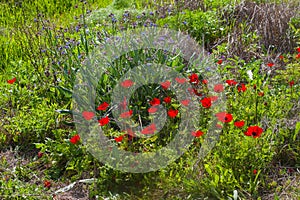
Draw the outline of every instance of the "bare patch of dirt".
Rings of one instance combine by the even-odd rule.
[[[46,179],[43,172],[46,168],[43,163],[40,163],[33,158],[37,155],[34,152],[27,154],[20,153],[16,151],[10,150],[0,151],[0,173],[2,174],[3,172],[11,174],[10,178],[11,177],[15,177],[22,180],[24,183],[24,185],[29,183],[33,185],[43,185]],[[89,198],[88,184],[84,183],[77,182],[74,186],[67,191],[56,194],[54,192],[69,185],[71,183],[66,183],[58,181],[48,180],[51,182],[51,186],[48,191],[46,187],[44,193],[48,196],[52,196],[53,200],[88,200]],[[19,167],[25,168],[33,172],[29,176],[31,177],[27,180],[23,180],[15,173],[15,169]],[[28,165],[34,162],[36,162],[33,167]]]

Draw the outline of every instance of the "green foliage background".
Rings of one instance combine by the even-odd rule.
[[[256,32],[248,32],[249,21],[235,21],[234,14],[234,8],[240,2],[211,0],[202,2],[198,6],[185,1],[182,7],[172,1],[158,4],[154,1],[125,1],[121,0],[109,1],[97,0],[79,1],[47,0],[49,1],[1,1],[0,7],[0,149],[4,152],[11,148],[18,156],[19,161],[26,157],[27,163],[17,162],[13,171],[8,159],[2,156],[0,160],[0,199],[51,199],[54,191],[62,184],[86,178],[95,178],[92,184],[88,184],[89,198],[93,199],[97,196],[121,199],[260,199],[271,197],[278,200],[283,192],[288,192],[291,199],[300,197],[299,185],[292,185],[291,190],[284,190],[291,181],[299,180],[296,173],[300,165],[299,154],[300,141],[299,102],[300,59],[295,58],[298,53],[296,49],[300,44],[300,20],[298,12],[288,22],[292,51],[279,52],[275,43],[273,48],[260,48],[259,43],[263,36]],[[155,172],[143,174],[132,174],[119,172],[94,159],[82,143],[74,145],[68,140],[76,134],[71,113],[72,88],[76,72],[83,66],[83,62],[91,51],[108,37],[124,29],[134,28],[133,22],[139,27],[146,25],[151,26],[167,27],[188,33],[211,52],[215,60],[224,59],[217,71],[223,76],[223,80],[234,79],[247,85],[247,90],[243,93],[238,92],[237,87],[226,87],[228,112],[233,113],[234,121],[242,119],[246,121],[246,126],[239,130],[231,123],[224,126],[219,141],[211,153],[201,161],[196,157],[204,138],[196,138],[189,151],[168,167]],[[109,77],[104,78],[99,93],[105,93],[114,78],[123,76],[116,68],[136,66],[138,59],[145,61],[150,56],[141,51],[126,55],[115,62]],[[190,72],[184,72],[184,61],[162,52],[147,52],[155,59],[172,67],[178,66],[187,77]],[[261,138],[254,139],[243,135],[249,125],[258,125],[265,128]],[[243,54],[231,48],[232,43],[228,40],[241,41]],[[143,151],[144,147],[151,146],[153,141],[146,141],[143,147],[137,141],[133,146],[134,150]],[[111,138],[123,134],[112,126],[109,132]],[[43,187],[43,180],[51,180],[53,186],[49,189]],[[154,148],[168,141],[156,139]],[[128,140],[118,144],[120,148],[128,148]],[[280,2],[276,3],[288,3],[297,10],[297,2]],[[270,62],[275,62],[275,67],[270,69],[265,65]],[[6,82],[14,77],[18,80],[13,85]],[[253,74],[253,80],[246,74],[250,69]],[[43,156],[37,159],[37,151],[43,152]],[[166,132],[176,128],[176,124],[171,124],[170,128]],[[131,14],[123,21],[126,10]],[[293,79],[295,83],[291,88],[289,84]],[[234,191],[238,191],[238,198],[234,196]],[[128,57],[134,58],[132,62],[128,62]],[[259,96],[258,92],[263,92],[264,96]],[[113,12],[114,20],[109,16]],[[283,55],[284,59],[279,59],[279,55]],[[145,99],[136,99],[137,103]],[[263,5],[268,2],[258,1]],[[165,7],[169,3],[174,6]],[[286,181],[278,181],[278,177]]]

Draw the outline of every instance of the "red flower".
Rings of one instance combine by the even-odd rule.
[[[47,180],[45,180],[44,183],[44,187],[49,188],[51,187],[51,182]]]
[[[74,135],[71,139],[70,137],[70,142],[73,144],[75,144],[80,141],[80,136],[78,134]]]
[[[295,50],[298,50],[296,51],[300,53],[300,47],[299,47]]]
[[[16,77],[12,78],[14,79],[7,80],[8,85],[9,84],[13,84],[16,80]]]
[[[107,102],[103,102],[102,104],[97,107],[97,110],[102,110],[103,111],[107,109],[109,105]]]
[[[217,64],[221,65],[223,61],[224,60],[220,59],[217,61]]]
[[[93,112],[85,111],[84,112],[83,110],[82,115],[86,120],[91,120],[95,115]]]
[[[120,117],[123,118],[128,118],[132,116],[133,112],[132,110],[127,111],[129,112],[124,112],[120,114]]]
[[[161,83],[161,86],[164,88],[162,89],[166,89],[165,90],[169,88],[171,84],[171,82],[167,80],[167,81]]]
[[[190,133],[194,136],[197,137],[199,137],[201,136],[205,133],[199,130],[195,132]]]
[[[279,57],[280,60],[283,60],[284,58],[283,54],[282,56],[281,54]]]
[[[218,93],[223,92],[224,91],[224,87],[223,84],[216,84],[214,87],[214,91]]]
[[[238,127],[239,128],[243,127],[245,124],[246,123],[242,120],[243,121],[238,121],[234,122],[234,126]]]
[[[128,80],[123,81],[121,84],[122,87],[127,88],[131,87],[134,83],[134,82],[128,79]]]
[[[160,104],[160,100],[157,98],[153,98],[151,102],[150,100],[150,105],[153,106],[155,106]]]
[[[212,104],[211,99],[212,98],[206,97],[201,100],[199,101],[201,102],[203,107],[206,108],[210,108]]]
[[[262,96],[264,96],[264,92],[258,92],[258,96],[264,97]]]
[[[208,82],[208,80],[204,79],[202,81],[203,84],[207,84]]]
[[[247,130],[244,134],[247,136],[253,136],[251,137],[256,138],[260,137],[263,131],[263,129],[261,127],[257,126],[249,126]]]
[[[235,80],[231,79],[230,80],[226,80],[226,82],[228,85],[233,86],[237,84],[237,82]]]
[[[189,75],[190,83],[198,84],[199,82],[198,75],[194,73],[190,76]]]
[[[268,63],[267,66],[269,67],[273,67],[275,64],[271,62],[272,63]]]
[[[255,168],[253,171],[254,176],[255,175],[257,174],[257,170]]]
[[[295,83],[293,80],[289,82],[290,87],[292,87]]]
[[[170,109],[168,112],[168,116],[172,118],[175,118],[177,116],[178,112],[178,110],[176,110]]]
[[[141,133],[144,134],[153,134],[156,130],[156,125],[154,124],[152,124],[142,130]]]
[[[157,112],[158,109],[157,106],[153,106],[149,108],[148,111],[149,113],[153,113]]]
[[[183,84],[187,81],[186,80],[185,78],[180,78],[176,77],[175,79],[177,83],[178,82],[179,84]]]
[[[244,83],[240,84],[237,88],[238,88],[238,92],[245,92],[247,88],[246,87]]]
[[[39,150],[38,154],[38,158],[41,158],[43,156],[43,152],[40,152]]]
[[[298,59],[300,58],[300,53],[298,54],[297,54],[295,58]]]
[[[110,119],[109,120],[108,116],[107,116],[99,120],[98,121],[100,126],[103,126],[109,123]]]
[[[171,103],[171,97],[165,97],[163,101],[168,104]]]
[[[190,101],[189,99],[184,99],[186,100],[182,100],[181,103],[182,105],[187,106],[189,105]]]
[[[253,86],[254,91],[255,90],[257,89],[257,85],[255,83]]]
[[[224,112],[220,112],[216,114],[216,118],[217,117],[219,121],[226,123],[227,123],[231,122],[233,118],[231,114],[229,113]]]
[[[113,139],[117,142],[122,142],[123,138],[123,135],[120,136]]]

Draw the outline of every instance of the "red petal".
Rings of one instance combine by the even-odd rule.
[[[122,87],[127,88],[131,87],[134,83],[134,82],[128,79],[128,80],[123,81],[121,84]]]
[[[51,187],[51,182],[46,180],[44,182],[44,187],[49,188]]]
[[[189,105],[190,101],[189,99],[185,99],[187,100],[182,100],[181,103],[182,105],[187,106]]]
[[[12,84],[16,81],[16,77],[14,77],[14,78],[7,81],[8,84]]]
[[[237,83],[235,80],[231,79],[230,80],[226,80],[226,83],[231,86],[238,84]]]
[[[171,103],[171,97],[165,97],[164,100],[164,102],[168,104],[169,103]]]
[[[234,121],[234,126],[235,126],[239,128],[244,126],[245,122],[243,121],[236,121],[235,123]]]
[[[109,105],[107,102],[103,102],[102,104],[97,107],[97,110],[102,110],[103,111],[107,109]]]
[[[149,113],[153,113],[157,112],[158,108],[155,106],[153,106],[149,108],[148,111]]]
[[[120,115],[121,118],[128,118],[132,116],[133,112],[131,109],[130,111],[122,113]]]
[[[210,108],[212,104],[211,101],[212,100],[208,97],[206,97],[202,99],[201,102],[203,107],[206,108]]]
[[[108,116],[105,117],[99,120],[98,121],[101,127],[102,126],[103,126],[109,123],[110,119],[109,120]]]
[[[77,134],[73,136],[70,140],[71,143],[74,144],[76,144],[79,140],[80,142],[80,136]]]
[[[150,101],[150,105],[155,106],[156,105],[160,105],[160,100],[158,98],[154,98],[152,99],[154,100]]]
[[[191,83],[198,84],[199,82],[198,75],[194,73],[195,74],[193,74],[190,76],[189,77]]]
[[[223,92],[224,90],[224,86],[221,84],[216,84],[214,87],[214,91],[217,92]]]
[[[168,89],[170,87],[171,83],[171,82],[167,80],[167,81],[161,83],[161,85],[163,88],[164,89]]]
[[[95,115],[93,112],[85,111],[84,112],[83,110],[82,115],[86,120],[91,120]]]
[[[196,137],[199,137],[203,135],[205,133],[199,130],[195,132],[192,132],[192,135]]]
[[[232,121],[233,118],[231,114],[229,113],[224,112],[220,112],[216,114],[216,118],[217,117],[219,121],[223,122],[228,123],[231,121]]]
[[[183,84],[187,81],[186,80],[185,78],[180,78],[176,77],[175,79],[177,83],[178,82],[179,84]]]
[[[113,139],[117,142],[121,142],[123,139],[123,135],[120,136]]]
[[[170,109],[168,112],[168,116],[172,118],[175,118],[177,116],[178,112],[178,110],[176,110]]]
[[[153,134],[156,130],[156,125],[154,124],[152,124],[142,130],[141,133],[144,134]]]

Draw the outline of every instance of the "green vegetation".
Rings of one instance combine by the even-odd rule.
[[[112,1],[97,0],[77,1],[49,0],[35,1],[25,0],[21,1],[1,1],[0,6],[0,194],[0,199],[80,199],[288,199],[297,199],[300,195],[299,185],[300,149],[300,81],[300,22],[299,3],[292,1],[218,1],[214,0],[194,1],[133,1],[118,0]],[[106,62],[105,72],[96,83],[93,79],[87,79],[96,89],[96,109],[90,113],[88,108],[77,113],[72,98],[76,75],[83,70],[90,56],[113,36],[123,31],[145,27],[166,27],[189,34],[209,53],[209,61],[199,66],[172,52],[152,49],[138,49]],[[110,141],[119,149],[137,153],[155,152],[168,144],[176,136],[184,111],[192,114],[199,110],[199,119],[190,118],[191,123],[196,121],[193,141],[181,157],[162,169],[146,173],[126,173],[115,169],[96,159],[88,150],[89,146],[84,144],[82,134],[76,130],[74,115],[78,114],[87,120],[96,117]],[[121,79],[134,67],[151,62],[167,66],[182,75],[183,81],[189,83],[193,94],[199,103],[197,110],[186,110],[189,101],[181,101],[169,87],[180,84],[180,79],[139,87],[128,100],[128,110],[123,109],[119,119],[113,119],[112,113],[117,106],[112,104],[113,89],[121,82],[124,92],[135,83]],[[131,116],[131,122],[145,127],[153,122],[158,104],[167,110],[167,119],[161,131],[151,137],[139,138],[130,132],[119,127],[117,121]],[[217,123],[215,130],[221,135],[212,150],[204,157],[199,158],[199,150],[204,146],[214,119]],[[214,107],[222,97],[226,99],[226,110],[220,110]],[[152,125],[152,129],[141,129],[141,134],[150,135],[157,130]],[[220,82],[213,82],[208,78],[220,74]],[[54,192],[76,182],[63,192]],[[160,73],[159,77],[163,79],[166,74]],[[166,156],[173,158],[173,152]],[[137,77],[145,75],[137,73]]]

